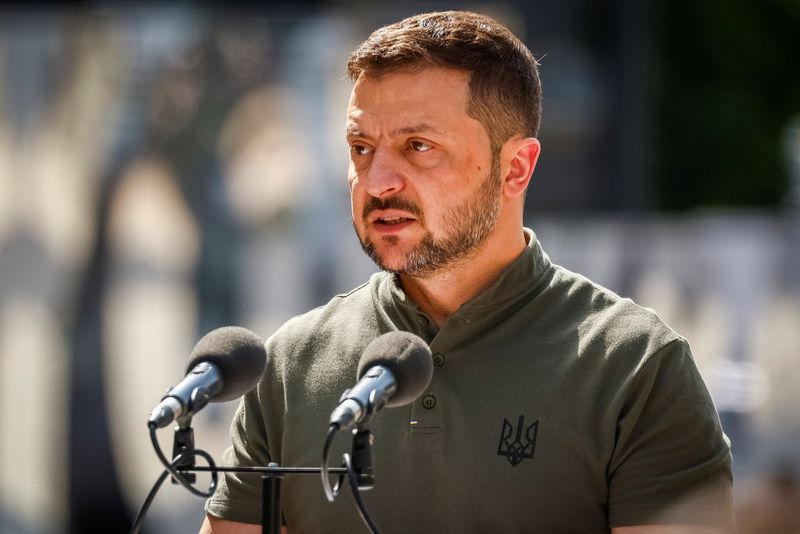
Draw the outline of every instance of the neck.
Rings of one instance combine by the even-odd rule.
[[[496,280],[509,264],[513,262],[523,251],[526,246],[525,237],[521,229],[504,239],[490,239],[483,243],[476,253],[437,272],[421,278],[405,274],[398,275],[404,290],[423,312],[440,327],[464,304]]]

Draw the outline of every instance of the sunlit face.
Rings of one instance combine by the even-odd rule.
[[[364,250],[381,268],[418,277],[425,277],[445,269],[475,253],[494,229],[500,207],[499,159],[492,155],[489,139],[482,124],[466,114],[469,73],[451,69],[432,67],[415,73],[394,73],[375,78],[360,77],[354,86],[348,109],[347,138],[350,149],[349,183],[351,192],[353,223]]]

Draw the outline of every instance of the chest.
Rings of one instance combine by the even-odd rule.
[[[395,525],[399,531],[526,531],[531,525],[574,526],[573,531],[591,532],[594,525],[605,525],[607,493],[606,466],[614,444],[614,421],[604,400],[607,386],[591,377],[597,370],[584,369],[580,361],[555,365],[548,359],[565,357],[540,350],[505,354],[438,350],[434,347],[435,374],[429,388],[412,405],[380,411],[369,425],[375,437],[374,452],[377,486],[365,497],[382,529],[391,532]],[[319,465],[327,417],[344,389],[352,385],[347,378],[332,377],[297,395],[288,395],[280,461],[284,465]],[[318,478],[285,481],[285,511],[298,524],[309,524],[309,532],[320,525],[305,512],[305,503],[314,502],[321,515],[354,516],[356,532],[360,528],[353,503],[345,497],[332,506],[324,500]],[[333,466],[350,446],[349,435],[339,435],[331,457]]]

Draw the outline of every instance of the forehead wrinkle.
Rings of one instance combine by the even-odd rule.
[[[406,126],[398,128],[389,133],[393,135],[400,134],[413,134],[422,133],[426,132],[431,131],[438,133],[443,133],[440,129],[436,128],[431,125],[427,123],[422,122],[414,125]]]
[[[396,128],[389,132],[389,136],[417,134],[431,132],[444,135],[444,131],[425,122],[415,124]],[[349,137],[362,137],[369,138],[370,136],[356,125],[351,122],[346,127],[346,135]]]

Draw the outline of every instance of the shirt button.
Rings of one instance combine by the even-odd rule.
[[[434,395],[430,394],[428,394],[423,397],[421,402],[423,407],[427,409],[431,409],[435,407],[437,401]]]
[[[444,365],[445,361],[445,356],[441,353],[437,353],[439,352],[433,354],[433,363],[436,367],[440,367]]]

